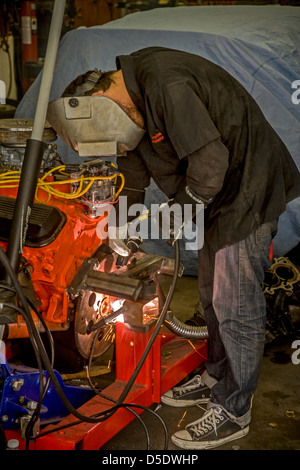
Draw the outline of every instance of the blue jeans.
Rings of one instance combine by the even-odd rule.
[[[203,248],[199,250],[198,263],[198,274],[200,299],[203,306],[209,334],[209,357],[205,367],[211,384],[212,403],[219,404],[243,425],[249,424],[251,417],[251,400],[257,385],[263,356],[265,337],[266,307],[265,299],[261,286],[264,276],[264,271],[269,268],[271,263],[269,257],[271,243],[277,229],[277,220],[263,225],[246,239],[233,245],[223,248],[215,253],[210,249],[209,242],[205,241]]]

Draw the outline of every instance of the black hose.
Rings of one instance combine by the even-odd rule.
[[[92,381],[90,371],[95,345],[101,333],[101,328],[99,328],[99,329],[95,335],[93,341],[90,353],[87,369],[87,376],[89,384],[92,389],[97,395],[110,401],[114,403],[116,403],[116,401],[110,397],[107,396],[100,392],[94,385]],[[146,437],[147,443],[147,450],[151,449],[150,448],[150,441],[149,434],[144,422],[143,421],[140,417],[135,411],[128,407],[125,408],[132,413],[141,423],[144,429]]]
[[[45,393],[45,389],[49,386],[49,382],[44,389],[43,384],[43,372],[42,361],[39,352],[39,346],[33,338],[32,342],[33,350],[34,350],[39,372],[39,398],[37,407],[32,416],[26,428],[26,435],[27,441],[26,448],[29,442],[27,437],[29,433],[32,429],[39,415],[42,403]],[[0,304],[8,308],[14,309],[24,317],[26,315],[23,309],[13,304],[4,302]],[[34,335],[35,325],[27,322],[27,326],[29,334]]]
[[[133,408],[137,408],[150,413],[156,417],[161,423],[163,427],[165,435],[165,441],[164,450],[167,450],[168,444],[168,431],[166,425],[161,417],[154,411],[145,406],[131,403],[129,403],[123,404],[125,403],[121,404],[115,405],[117,409],[124,407],[125,408],[129,407]],[[77,421],[69,423],[65,425],[60,426],[53,429],[47,430],[41,433],[34,438],[36,439],[41,438],[54,432],[72,427],[82,423],[82,420],[77,420]],[[93,415],[96,417],[102,414],[100,413]],[[109,400],[111,400],[111,398],[105,397]]]
[[[89,359],[87,369],[87,376],[90,387],[92,388],[97,395],[116,404],[117,401],[110,397],[104,394],[95,387],[92,381],[90,372],[93,354],[94,348],[98,338],[101,332],[100,328],[93,340],[93,344],[92,345]],[[143,427],[145,432],[147,443],[147,450],[150,450],[150,440],[149,433],[145,424],[139,415],[132,408],[127,405],[129,404],[124,404],[124,407],[133,414],[139,420]],[[168,442],[168,434],[166,426],[162,419],[154,412],[153,412],[158,419],[162,422],[165,432],[165,443],[164,450],[167,450]]]
[[[43,374],[42,365],[39,356],[39,352],[35,343],[33,343],[33,347],[38,366],[39,371],[40,375],[40,383],[39,381],[40,391],[39,398],[36,409],[34,411],[31,416],[31,418],[27,425],[25,434],[26,436],[26,450],[29,445],[29,439],[33,428],[39,416],[43,400],[46,395],[48,389],[50,384],[50,379],[49,377],[43,389]],[[50,345],[51,355],[51,366],[54,367],[54,344],[52,335],[43,317],[30,300],[31,299],[25,298],[31,307],[34,311],[41,322],[45,330]],[[4,284],[0,284],[0,289],[5,289],[15,293],[16,291],[13,287]],[[11,304],[7,304],[8,307],[14,309],[20,313],[24,318],[24,313],[23,309],[17,308],[16,305]],[[30,324],[28,330],[30,334],[30,330],[31,326]]]
[[[179,245],[177,240],[174,245],[175,251],[175,264],[173,278],[172,283],[169,289],[167,297],[161,313],[146,347],[133,373],[125,387],[117,402],[118,404],[123,402],[130,390],[136,378],[139,373],[150,350],[159,332],[164,321],[169,308],[175,289],[177,281],[180,264],[180,258]]]

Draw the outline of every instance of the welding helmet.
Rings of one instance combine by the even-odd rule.
[[[51,101],[48,106],[47,116],[47,120],[60,137],[74,150],[82,157],[107,156],[116,156],[125,155],[127,151],[132,150],[138,145],[146,131],[136,124],[123,110],[118,104],[109,98],[102,96],[82,96],[93,88],[97,82],[101,73],[96,70],[90,74],[87,81],[76,89],[75,96],[67,96]]]

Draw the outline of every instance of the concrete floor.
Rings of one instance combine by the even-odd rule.
[[[281,344],[270,348],[265,354],[260,378],[257,390],[254,397],[252,409],[252,421],[249,433],[245,438],[237,440],[217,448],[216,450],[300,450],[300,382],[299,378],[300,366],[294,365],[291,361],[291,354],[295,351],[291,349],[291,339]],[[136,419],[102,447],[102,450],[109,450],[113,451],[122,450],[146,450],[146,438],[141,425]],[[195,420],[203,414],[202,409],[197,406],[190,408],[172,408],[165,405],[151,407],[164,421],[168,429],[169,437],[178,430],[184,429],[185,425]],[[162,450],[164,446],[164,436],[163,429],[158,420],[144,412],[142,416],[150,435],[152,450]],[[169,439],[168,450],[179,450]]]

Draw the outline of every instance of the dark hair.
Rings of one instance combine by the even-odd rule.
[[[96,91],[101,90],[105,92],[111,85],[114,81],[112,76],[116,71],[109,71],[107,72],[102,72],[98,81],[92,89],[83,94],[85,96],[89,96],[96,92]],[[89,71],[81,75],[80,75],[69,84],[63,92],[62,97],[69,96],[76,96],[77,88],[83,84],[88,81],[88,78],[93,71]]]

